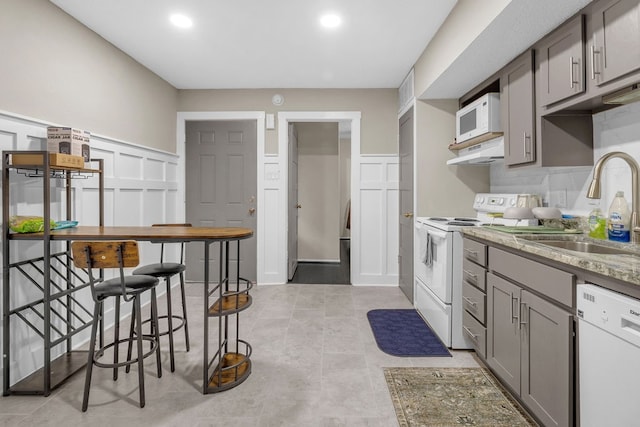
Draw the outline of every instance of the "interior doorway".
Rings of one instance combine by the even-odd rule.
[[[195,226],[216,227],[243,227],[255,230],[256,224],[257,178],[257,132],[255,120],[237,120],[217,121],[207,120],[205,121],[187,121],[186,126],[186,164],[185,221]],[[254,236],[242,242],[239,260],[236,253],[231,254],[228,267],[231,281],[236,280],[237,265],[243,277],[254,282],[256,278],[256,240]],[[204,281],[204,261],[202,247],[198,244],[187,244],[185,262],[187,269],[185,276],[187,281]],[[212,257],[209,261],[209,268],[212,273],[219,270],[218,257]]]
[[[185,195],[183,202],[183,209],[177,209],[183,214],[176,217],[177,222],[186,222],[186,188],[187,172],[190,168],[186,160],[187,127],[189,122],[232,122],[237,121],[250,122],[255,125],[254,130],[250,131],[256,139],[251,143],[255,151],[255,158],[262,160],[265,149],[265,113],[261,111],[217,112],[207,111],[203,112],[178,112],[177,116],[176,137],[176,149],[179,160],[173,169],[170,164],[168,172],[184,179],[178,179],[178,193]],[[251,271],[259,282],[262,271],[261,266],[264,262],[264,252],[255,252],[264,234],[264,228],[260,222],[260,212],[258,208],[249,216],[258,217],[252,220],[258,222],[251,227],[255,230],[254,237],[250,242],[243,241],[241,245],[241,257],[244,257],[244,251],[254,252]],[[255,164],[254,169],[258,172],[257,176],[254,172],[253,184],[257,189],[257,194],[262,191],[260,175],[261,169],[259,164]],[[198,245],[198,253],[202,253],[202,243],[192,243],[189,245]],[[231,135],[232,141],[237,141],[239,135]],[[251,202],[260,205],[260,199]],[[246,206],[247,213],[253,206]],[[195,268],[191,270],[204,270],[201,268]],[[257,160],[251,160],[251,163],[257,163]],[[244,270],[240,273],[244,275]],[[251,246],[245,249],[247,245]],[[218,270],[209,270],[213,272]]]
[[[350,121],[333,121],[315,122],[291,121],[288,125],[288,192],[289,200],[288,207],[289,217],[288,250],[289,281],[295,283],[332,284],[350,284],[350,156],[351,148]]]

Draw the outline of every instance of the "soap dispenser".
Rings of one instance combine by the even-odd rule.
[[[612,202],[609,210],[608,231],[608,236],[609,240],[624,242],[630,242],[630,222],[631,216],[628,204],[624,196],[624,191],[618,191]]]

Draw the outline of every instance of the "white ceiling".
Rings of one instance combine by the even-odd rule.
[[[69,14],[177,88],[184,89],[271,88],[397,88],[456,3],[455,0],[93,0],[50,0]],[[483,81],[587,4],[590,0],[511,0],[493,21],[419,97],[427,99],[458,98]],[[340,28],[328,32],[318,25],[319,16],[328,10],[340,14],[344,22]],[[176,12],[191,15],[195,24],[188,30],[175,28],[169,22],[169,15]]]
[[[50,0],[56,5],[177,88],[184,89],[256,88],[397,88],[455,4],[454,0],[154,0]],[[320,14],[332,10],[342,16],[343,24],[340,28],[328,31],[318,25]],[[169,22],[169,15],[176,12],[192,16],[195,25],[189,30],[175,28]]]

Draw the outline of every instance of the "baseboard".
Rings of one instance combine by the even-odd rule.
[[[340,263],[340,260],[338,259],[312,259],[298,259],[298,262],[315,263]]]

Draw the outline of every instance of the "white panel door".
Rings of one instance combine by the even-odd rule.
[[[257,136],[256,121],[200,121],[186,122],[186,221],[196,226],[225,227],[246,227],[256,230],[256,179],[257,163],[256,152]],[[256,242],[254,237],[241,241],[241,259],[237,260],[235,250],[232,251],[229,269],[231,278],[235,278],[237,262],[240,262],[240,276],[250,280],[256,280]],[[202,281],[204,277],[204,263],[202,245],[198,243],[192,243],[187,246],[186,271],[186,279],[192,281]],[[217,281],[218,275],[218,246],[213,244],[210,263],[211,279]]]
[[[413,268],[413,237],[414,233],[413,218],[413,213],[414,209],[413,202],[413,161],[414,157],[413,152],[413,146],[414,142],[413,133],[414,132],[413,107],[401,117],[399,124],[399,173],[400,177],[399,186],[399,209],[400,213],[398,222],[399,232],[399,285],[401,289],[412,303],[414,298],[413,291],[413,279],[414,275]]]

